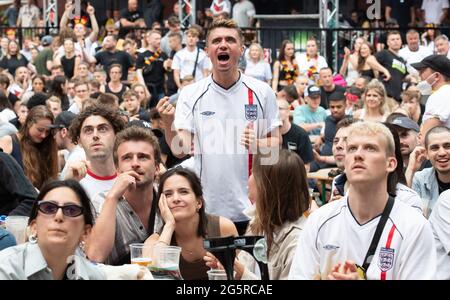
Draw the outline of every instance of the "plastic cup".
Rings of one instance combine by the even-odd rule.
[[[142,243],[132,243],[134,244],[130,244],[130,249],[131,263],[133,264],[137,264],[141,266],[148,267],[150,266],[152,262],[151,255],[151,251],[150,247]]]
[[[182,279],[181,274],[179,270],[179,262],[180,258],[181,248],[176,246],[162,246],[158,245],[153,248],[153,263],[150,269],[154,278],[162,280],[169,279]]]
[[[7,230],[14,235],[17,244],[21,244],[25,242],[27,238],[27,229],[29,217],[21,216],[8,216],[5,221],[6,229]]]
[[[227,280],[227,275],[225,270],[221,269],[212,269],[208,271],[207,272],[209,281],[210,280]]]

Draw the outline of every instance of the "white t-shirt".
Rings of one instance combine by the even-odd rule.
[[[307,224],[299,237],[298,244],[290,270],[289,279],[326,279],[336,264],[351,260],[362,266],[363,262],[381,216],[377,217],[362,225],[357,222],[349,209],[347,196],[342,200],[329,203],[321,207],[309,216]],[[412,279],[434,279],[436,271],[436,258],[433,234],[429,222],[415,209],[399,201],[395,201],[392,210],[386,223],[378,245],[366,275],[368,279],[375,280],[385,279],[389,280]]]
[[[307,73],[310,68],[315,65],[316,65],[316,69],[317,73],[323,68],[328,67],[328,65],[324,57],[319,55],[317,59],[312,59],[308,60],[306,53],[299,53],[297,52],[295,58],[296,56],[296,60],[299,67],[299,72],[304,75],[308,76]]]
[[[450,221],[450,190],[447,190],[440,195],[434,208],[430,216],[429,220],[431,224],[435,239],[436,250],[437,254],[437,272],[436,279],[443,280],[450,280]]]
[[[450,84],[446,84],[436,91],[431,95],[429,97],[426,104],[425,111],[423,116],[422,123],[431,118],[438,118],[445,126],[450,128],[450,106],[448,102],[449,97],[450,93]]]
[[[80,182],[80,183],[87,193],[89,197],[92,201],[97,194],[104,191],[108,190],[109,191],[112,187],[117,177],[117,174],[113,175],[114,176],[104,177],[98,176],[93,173],[89,170],[87,170],[87,174],[86,175]]]
[[[246,64],[245,75],[247,75],[262,81],[266,82],[272,79],[272,73],[271,69],[270,64],[262,60],[255,64],[252,60],[246,60]]]
[[[430,24],[428,23],[440,24],[440,19],[443,13],[443,9],[448,9],[449,7],[449,1],[447,0],[423,0],[421,9],[425,11],[425,23]]]
[[[67,171],[68,165],[69,165],[74,162],[82,161],[86,159],[85,152],[83,148],[78,145],[73,149],[73,151],[69,153],[66,159],[64,167],[61,171],[60,174],[60,180],[64,180],[65,175]]]
[[[240,138],[246,127],[252,121],[257,138],[262,138],[282,124],[279,120],[275,94],[268,84],[248,76],[241,74],[239,79],[233,86],[226,90],[214,82],[211,75],[204,79],[182,89],[177,103],[174,126],[178,129],[184,129],[194,134],[195,168],[202,182],[207,212],[226,217],[236,222],[249,220],[242,212],[251,204],[248,198],[247,182],[249,175],[249,161],[250,155],[244,146],[240,145]]]
[[[0,117],[4,120],[9,121],[17,117],[17,116],[14,111],[8,108],[4,108],[0,113]]]
[[[188,75],[192,75],[195,64],[197,53],[198,48],[196,47],[194,51],[190,52],[186,47],[176,53],[173,59],[172,68],[174,70],[180,70],[180,79],[182,79]],[[202,49],[200,49],[196,70],[195,77],[195,81],[198,81],[204,78],[203,73],[204,70],[210,70],[211,66],[210,60]]]
[[[408,46],[405,46],[405,47],[399,50],[399,56],[403,58],[407,63],[408,72],[418,74],[418,71],[414,69],[411,65],[411,64],[415,63],[420,62],[426,57],[433,54],[433,53],[428,47],[424,46],[419,46],[418,50],[414,52],[410,50]]]
[[[249,21],[249,18],[253,17],[256,13],[255,8],[252,2],[251,2],[247,0],[244,1],[235,3],[232,10],[232,17],[234,21],[236,21],[238,26],[241,27],[250,27],[251,25]]]

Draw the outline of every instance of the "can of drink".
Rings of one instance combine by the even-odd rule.
[[[3,215],[1,215],[0,218],[0,228],[7,230],[6,229],[6,224],[5,224],[7,216]]]

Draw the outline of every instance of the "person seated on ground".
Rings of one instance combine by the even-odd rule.
[[[203,197],[202,187],[199,179],[195,173],[187,169],[177,167],[167,171],[161,178],[158,191],[159,199],[159,215],[164,220],[164,225],[161,231],[152,235],[146,240],[145,244],[155,247],[159,244],[177,246],[181,247],[180,264],[180,271],[183,279],[190,280],[208,279],[207,272],[209,268],[202,259],[206,254],[203,242],[205,238],[214,237],[237,236],[238,232],[232,221],[223,217],[211,215],[205,213],[205,200]]]
[[[105,274],[95,265],[86,259],[82,254],[82,248],[93,224],[93,218],[90,201],[84,190],[77,182],[71,180],[67,181],[56,181],[46,184],[41,190],[33,207],[29,220],[31,234],[29,238],[29,242],[5,249],[0,254],[0,279],[10,279],[21,280],[38,279],[45,280],[82,279],[86,280],[93,279],[106,279]]]
[[[280,150],[278,162],[274,164],[265,164],[261,162],[268,157],[260,154],[253,156],[253,172],[248,181],[250,201],[254,202],[254,215],[250,222],[246,235],[264,235],[267,245],[267,255],[269,270],[269,279],[274,280],[280,280],[287,279],[293,257],[297,244],[298,237],[306,223],[312,203],[308,188],[306,172],[303,162],[297,155],[287,150]],[[234,265],[234,269],[236,272],[235,279],[259,279],[252,271],[252,261],[244,251],[240,251]],[[209,252],[204,261],[212,268],[218,268],[217,259]]]
[[[302,104],[302,102],[297,91],[297,89],[295,85],[291,84],[292,85],[285,86],[282,90],[277,93],[277,98],[280,99],[286,99],[288,102],[290,106],[290,111],[294,112],[293,111],[294,109]]]
[[[400,139],[400,145],[404,166],[406,169],[409,163],[409,159],[410,155],[418,145],[419,141],[418,137],[420,129],[417,123],[405,116],[397,116],[392,118],[388,117],[387,122],[395,126]]]
[[[150,120],[148,112],[142,107],[140,105],[138,94],[132,90],[128,90],[122,95],[125,111],[127,111],[131,120],[141,120],[145,121],[150,122]]]

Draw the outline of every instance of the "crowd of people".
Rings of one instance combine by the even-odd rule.
[[[232,9],[229,1],[213,1],[209,23],[185,28],[175,14],[168,17],[164,35],[157,22],[148,30],[136,0],[130,0],[118,23],[98,24],[94,7],[86,5],[84,22],[69,19],[74,5],[68,0],[62,17],[59,35],[26,36],[21,46],[12,36],[2,36],[0,62],[0,216],[29,216],[27,241],[16,241],[13,235],[0,227],[0,279],[111,279],[116,273],[134,274],[126,278],[147,278],[148,270],[130,267],[130,243],[143,243],[151,249],[162,246],[180,246],[180,272],[183,279],[208,279],[207,270],[225,267],[203,244],[206,238],[247,235],[264,236],[265,242],[269,279],[450,279],[450,123],[450,45],[447,36],[432,28],[423,33],[411,28],[404,34],[392,27],[386,34],[384,43],[373,44],[365,35],[355,36],[351,49],[345,48],[341,68],[334,71],[320,53],[317,37],[308,37],[305,52],[296,51],[292,40],[283,41],[272,66],[260,43],[244,44],[243,28],[253,24],[254,7],[249,0],[238,1]],[[255,259],[240,251],[234,262],[235,279],[261,279],[261,272]],[[323,169],[329,170],[329,190],[321,188],[311,175]],[[388,1],[387,17],[398,16],[396,1]],[[434,20],[427,9],[426,20]]]

